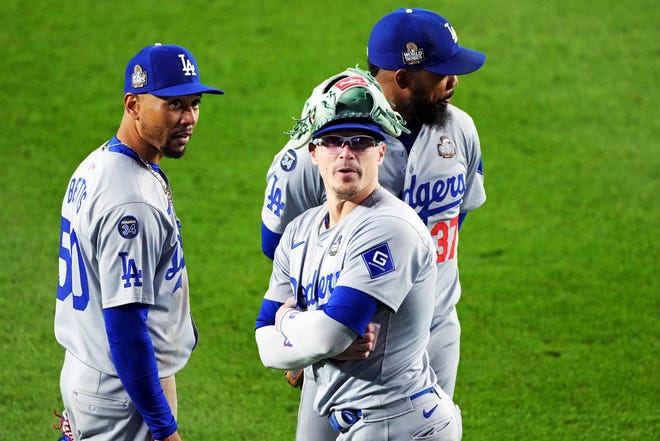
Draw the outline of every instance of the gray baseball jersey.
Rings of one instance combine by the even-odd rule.
[[[171,376],[185,365],[196,343],[196,333],[190,311],[187,273],[181,244],[180,225],[166,191],[166,178],[140,161],[135,154],[113,138],[111,142],[92,152],[78,167],[71,178],[62,205],[59,272],[55,319],[55,334],[58,342],[85,364],[109,375],[117,375],[111,357],[104,324],[103,309],[131,303],[151,304],[147,323],[161,377]]]
[[[486,198],[484,188],[480,144],[476,128],[472,119],[468,114],[453,105],[449,105],[450,118],[444,127],[423,126],[409,153],[398,139],[386,135],[387,148],[384,163],[379,170],[379,181],[381,185],[413,207],[425,223],[436,244],[438,271],[435,316],[439,320],[458,302],[460,295],[457,261],[458,233],[458,215],[472,210],[483,204]],[[261,216],[264,226],[272,232],[281,234],[288,223],[306,209],[322,204],[325,199],[322,181],[306,147],[295,150],[286,147],[275,156],[267,174],[267,184]]]
[[[347,408],[362,409],[378,408],[411,395],[434,384],[436,378],[428,363],[427,346],[434,302],[433,287],[435,283],[435,248],[426,228],[413,210],[386,190],[379,188],[340,223],[327,230],[324,226],[326,207],[318,207],[307,211],[287,226],[275,256],[272,275],[265,299],[283,302],[293,294],[308,310],[323,309],[331,297],[335,287],[344,286],[361,291],[377,299],[382,304],[372,321],[380,325],[376,346],[370,357],[365,360],[337,363],[327,360],[316,363],[306,370],[306,381],[314,380],[318,387],[314,406],[318,414],[327,415],[332,410]]]
[[[438,267],[438,280],[436,286],[436,318],[441,317],[459,301],[461,291],[458,274],[458,213],[466,213],[477,208],[485,202],[485,196],[479,139],[472,119],[464,112],[450,105],[451,117],[446,127],[423,126],[412,147],[408,160],[402,197],[418,214],[429,230],[435,242]]]

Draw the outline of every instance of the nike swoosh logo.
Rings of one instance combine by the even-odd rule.
[[[436,410],[438,406],[438,404],[435,405],[435,406],[428,411],[427,410],[423,410],[423,414],[425,418],[429,419]]]
[[[294,249],[304,244],[305,243],[304,239],[303,241],[297,242],[292,243],[291,248],[292,249]]]

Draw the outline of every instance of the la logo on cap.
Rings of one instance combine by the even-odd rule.
[[[182,72],[183,70],[185,76],[196,76],[197,74],[196,75],[195,65],[188,59],[187,59],[185,54],[179,54],[178,57],[180,58],[182,65]]]
[[[144,87],[147,83],[147,74],[140,65],[135,65],[132,75],[131,79],[133,88],[140,88]]]
[[[444,27],[447,28],[451,35],[453,41],[456,43],[458,42],[458,38],[457,34],[451,25],[448,22],[444,24]]]

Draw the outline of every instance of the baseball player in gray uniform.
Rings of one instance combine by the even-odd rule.
[[[337,440],[460,440],[462,431],[460,413],[447,394],[436,385],[436,377],[428,362],[427,346],[433,313],[436,264],[435,246],[424,224],[412,209],[378,184],[378,168],[385,156],[384,133],[369,115],[341,109],[332,88],[328,93],[330,105],[316,108],[335,108],[338,114],[325,123],[317,110],[314,119],[321,127],[313,131],[309,149],[312,163],[318,168],[326,190],[327,202],[323,205],[306,211],[287,226],[275,254],[270,284],[257,320],[256,338],[261,359],[266,366],[279,369],[305,369],[305,383],[314,382],[316,387],[312,405],[318,414],[327,417]],[[365,334],[371,322],[376,329],[376,336],[366,358],[359,360],[337,360],[355,341]],[[354,93],[345,81],[337,86],[347,86],[350,96],[359,100],[372,98],[358,89]]]
[[[188,280],[180,233],[181,225],[175,211],[168,179],[159,165],[163,156],[178,158],[183,155],[198,119],[201,96],[205,93],[218,94],[224,93],[201,83],[197,64],[191,53],[181,46],[156,44],[142,49],[128,63],[125,74],[124,114],[117,134],[83,160],[71,177],[62,202],[58,284],[54,328],[57,341],[66,349],[60,382],[62,396],[71,431],[68,435],[78,440],[111,441],[180,440],[176,418],[176,391],[173,377],[187,362],[198,339],[190,309]]]
[[[422,9],[399,9],[383,17],[372,29],[368,49],[370,69],[389,100],[402,115],[410,132],[394,136],[386,134],[387,154],[378,175],[381,185],[413,207],[426,224],[436,244],[437,262],[436,305],[428,350],[432,366],[438,377],[438,382],[449,395],[453,396],[460,351],[460,326],[455,308],[461,292],[458,274],[458,231],[467,213],[485,203],[485,195],[479,138],[473,121],[467,113],[449,103],[458,81],[457,76],[477,70],[485,62],[485,56],[478,52],[459,46],[456,33],[446,19],[433,12]],[[275,157],[267,174],[267,184],[262,212],[262,247],[265,254],[271,256],[282,232],[291,219],[308,207],[323,203],[325,196],[320,180],[305,149],[296,149],[307,134],[299,125],[292,130],[289,142]],[[297,439],[330,439],[317,431],[325,428],[307,412],[306,389],[314,385],[304,384],[299,413]],[[353,74],[360,74],[359,69],[350,69],[328,79],[315,88],[308,102],[327,89],[340,78]],[[301,121],[305,120],[307,108],[303,108]]]

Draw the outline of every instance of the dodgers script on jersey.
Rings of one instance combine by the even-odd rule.
[[[161,377],[171,376],[185,365],[196,343],[196,333],[190,311],[187,273],[181,243],[179,222],[161,183],[136,154],[114,139],[90,154],[74,172],[63,200],[60,237],[59,283],[56,302],[55,333],[58,342],[84,363],[107,374],[116,376],[105,331],[103,309],[131,303],[151,304],[147,325],[154,348]],[[155,247],[162,248],[160,258],[156,260],[153,252],[147,252]],[[79,328],[71,333],[72,327]]]
[[[486,200],[481,159],[480,143],[474,122],[468,114],[452,105],[448,105],[447,109],[450,114],[447,124],[441,127],[425,125],[421,130],[409,153],[398,139],[386,135],[387,148],[383,165],[379,168],[379,181],[383,187],[403,200],[415,210],[426,225],[435,242],[438,271],[437,291],[435,316],[439,319],[458,302],[461,293],[458,275],[458,213],[466,213],[481,206]],[[325,197],[322,183],[316,167],[312,164],[306,146],[296,150],[285,147],[274,159],[268,171],[262,214],[262,222],[272,232],[281,233],[290,221],[305,210],[324,203]]]
[[[414,211],[386,190],[379,188],[347,217],[329,229],[325,227],[326,208],[319,207],[309,210],[288,225],[275,255],[273,273],[265,299],[283,302],[294,294],[300,309],[315,310],[324,308],[337,286],[344,286],[361,291],[377,299],[381,304],[372,321],[380,326],[375,349],[368,359],[338,363],[329,360],[320,361],[305,370],[306,381],[314,379],[318,387],[314,407],[320,415],[327,415],[331,409],[356,408],[361,409],[376,408],[406,397],[435,383],[436,378],[428,363],[427,346],[434,302],[433,287],[435,283],[435,250],[426,228]]]

